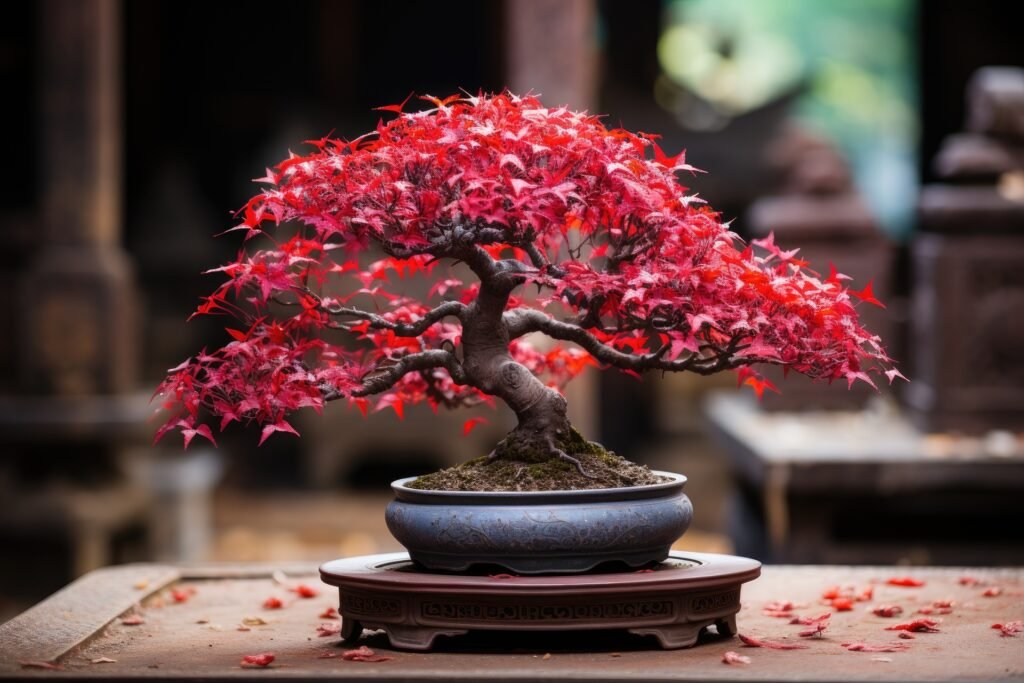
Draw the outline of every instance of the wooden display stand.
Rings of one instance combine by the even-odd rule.
[[[746,558],[698,553],[672,553],[667,560],[640,571],[600,572],[566,575],[528,576],[434,573],[416,566],[405,552],[332,561],[320,567],[321,580],[340,589],[343,638],[356,641],[365,627],[384,629],[393,647],[412,650],[430,650],[439,635],[456,636],[479,630],[556,631],[623,629],[638,635],[654,635],[665,650],[695,645],[702,630],[713,625],[722,636],[736,634],[735,614],[739,611],[741,585],[758,577],[761,563]]]

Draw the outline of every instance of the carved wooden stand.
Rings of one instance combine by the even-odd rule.
[[[340,588],[341,634],[346,641],[358,640],[364,628],[384,629],[393,647],[429,651],[438,635],[461,635],[473,630],[557,631],[607,629],[624,629],[639,635],[654,635],[665,650],[694,646],[701,631],[712,624],[723,635],[735,635],[741,585],[760,575],[760,563],[746,558],[712,554],[673,552],[668,559],[649,570],[540,576],[431,573],[414,565],[405,552],[329,561],[320,568],[322,581]]]

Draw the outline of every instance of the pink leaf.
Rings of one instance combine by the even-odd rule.
[[[290,433],[299,437],[299,433],[288,423],[284,420],[280,420],[272,424],[265,425],[262,431],[262,435],[258,445],[262,445],[270,435],[276,432],[281,432]]]

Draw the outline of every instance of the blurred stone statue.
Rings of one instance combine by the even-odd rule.
[[[913,381],[907,390],[907,401],[919,425],[930,431],[953,430],[980,433],[999,428],[1024,429],[1024,330],[1024,69],[1013,67],[986,67],[977,71],[967,86],[966,132],[948,136],[934,161],[934,170],[943,181],[924,187],[919,204],[921,232],[912,246],[914,283],[911,349]]]

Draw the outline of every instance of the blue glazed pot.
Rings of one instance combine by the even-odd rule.
[[[655,471],[672,481],[646,486],[570,491],[530,492],[485,492],[418,490],[404,486],[416,477],[401,479],[391,484],[397,498],[388,505],[385,518],[389,529],[417,563],[434,570],[465,571],[475,564],[498,564],[518,574],[581,573],[607,561],[620,561],[634,567],[666,559],[672,544],[686,531],[692,518],[692,504],[682,490],[687,480],[683,475]]]

